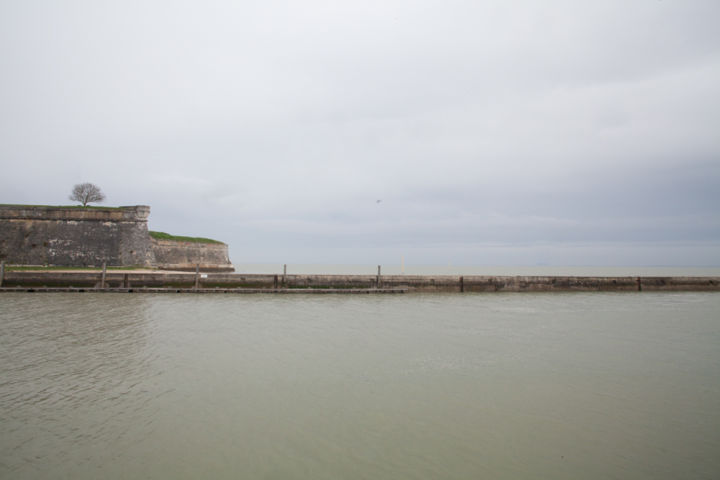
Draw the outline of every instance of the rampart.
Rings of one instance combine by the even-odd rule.
[[[199,265],[201,271],[228,272],[235,271],[229,259],[227,245],[222,243],[200,243],[171,240],[158,240],[150,237],[148,229],[149,206],[126,206],[113,208],[93,207],[88,208],[20,205],[0,205],[0,260],[7,264],[63,266],[81,267],[88,266],[130,266],[151,267],[163,269],[194,270]]]
[[[232,272],[234,268],[230,261],[228,253],[228,246],[223,243],[202,243],[151,238],[151,243],[156,263],[159,268],[169,270],[194,271],[198,265],[201,271]]]
[[[109,265],[138,266],[150,266],[155,262],[147,226],[150,206],[129,206],[114,208],[84,208],[41,206],[18,206],[2,205],[0,209],[0,259],[12,264],[76,266],[98,266],[105,262]]]

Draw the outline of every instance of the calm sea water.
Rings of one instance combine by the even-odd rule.
[[[199,479],[468,479],[473,478],[512,479],[720,479],[720,297],[719,293],[469,294],[377,296],[258,295],[44,294],[0,294],[0,479]]]
[[[389,265],[381,265],[381,273],[389,275],[479,275],[502,276],[720,276],[720,267],[645,266],[489,266],[393,264]],[[347,274],[376,275],[378,265],[367,265],[349,264],[345,265],[311,264],[287,264],[287,274]],[[241,263],[233,265],[238,273],[282,274],[284,265],[280,264]]]

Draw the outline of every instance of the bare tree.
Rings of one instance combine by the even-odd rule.
[[[98,203],[104,201],[105,195],[101,192],[100,188],[93,184],[89,183],[75,184],[69,199],[71,200],[81,202],[83,206],[87,206],[88,203]]]

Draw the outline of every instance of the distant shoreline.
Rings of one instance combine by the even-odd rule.
[[[487,265],[393,264],[381,264],[382,273],[388,275],[410,275],[521,276],[580,276],[603,277],[638,276],[702,276],[713,277],[720,276],[720,266],[592,266],[522,265]],[[377,273],[378,264],[339,264],[301,263],[293,264],[287,263],[287,274],[320,275],[328,274],[339,275],[371,275]],[[259,274],[283,274],[283,263],[248,263],[234,262],[235,272]]]

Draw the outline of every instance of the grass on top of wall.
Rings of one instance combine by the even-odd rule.
[[[92,267],[88,266],[83,267],[81,266],[55,266],[57,265],[50,266],[28,265],[6,265],[5,267],[6,271],[66,271],[64,270],[73,271],[90,271],[95,272],[102,269],[101,265]],[[136,270],[147,269],[147,267],[139,266],[108,266],[105,268],[109,271],[114,270]]]
[[[186,242],[200,243],[217,244],[222,244],[224,243],[217,240],[201,237],[192,237],[171,235],[167,233],[163,232],[153,231],[148,232],[152,238],[159,240],[166,240]]]

